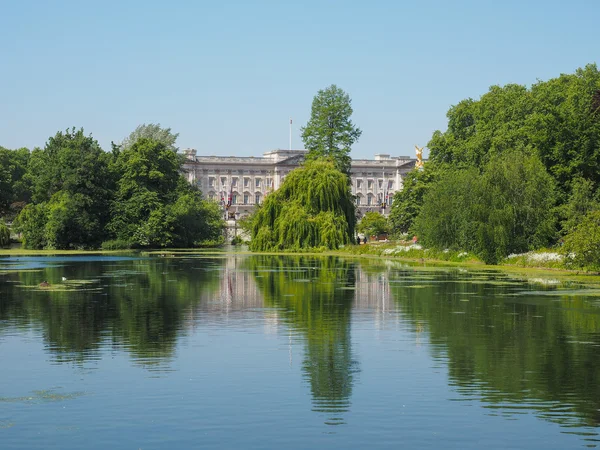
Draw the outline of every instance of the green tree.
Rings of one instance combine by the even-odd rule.
[[[524,86],[512,84],[502,87],[494,86],[478,100],[466,99],[448,110],[448,128],[446,132],[436,131],[428,145],[430,152],[430,164],[481,167],[492,157],[508,150],[519,149],[537,153],[547,170],[556,180],[561,191],[568,194],[571,180],[576,177],[583,177],[597,184],[600,180],[600,122],[598,112],[594,105],[594,97],[600,89],[600,72],[595,64],[590,64],[583,68],[577,69],[575,73],[536,83],[529,90]]]
[[[96,140],[84,134],[83,129],[77,130],[73,129],[61,132],[50,138],[43,149],[35,149],[31,154],[25,179],[32,185],[32,201],[36,206],[20,213],[18,219],[18,227],[23,232],[25,246],[31,248],[41,248],[45,246],[63,249],[97,247],[105,237],[104,228],[109,219],[109,205],[114,193],[114,180],[109,169],[109,164],[112,156],[102,151]]]
[[[555,237],[555,220],[553,210],[555,199],[555,182],[545,169],[537,156],[517,151],[507,151],[494,157],[485,165],[481,174],[474,168],[446,171],[425,195],[423,208],[415,223],[415,229],[424,243],[439,249],[453,248],[471,251],[488,263],[494,263],[511,253],[517,253],[548,245]]]
[[[189,247],[198,245],[203,241],[219,241],[223,225],[217,205],[203,200],[201,193],[198,189],[189,185],[180,173],[182,159],[162,142],[142,138],[118,153],[114,168],[119,177],[116,197],[111,210],[113,214],[107,228],[117,240],[138,247]]]
[[[10,231],[6,224],[2,221],[0,221],[0,247],[8,247],[10,244]]]
[[[279,189],[267,196],[264,202],[253,215],[250,248],[255,251],[296,250],[315,248],[336,249],[343,245],[353,242],[356,218],[354,204],[347,176],[335,168],[334,160],[322,158],[306,162],[304,166],[290,172]]]
[[[387,233],[389,232],[389,224],[388,219],[379,213],[370,211],[365,213],[364,217],[360,221],[357,227],[357,231],[366,235],[367,236],[375,236]]]
[[[413,170],[404,176],[402,189],[395,193],[390,211],[389,220],[391,232],[395,234],[405,234],[411,232],[414,221],[421,209],[424,196],[431,184],[433,177],[431,166],[426,165],[424,170]]]
[[[22,234],[23,238],[22,243],[24,248],[37,249],[41,249],[46,247],[47,241],[45,231],[48,213],[46,203],[38,204],[30,203],[23,208],[13,223],[13,227],[16,232]]]
[[[322,157],[332,157],[338,169],[346,174],[350,173],[351,159],[349,155],[352,145],[360,138],[362,131],[351,122],[350,117],[353,111],[349,95],[335,85],[331,85],[317,93],[312,102],[311,116],[306,126],[301,128],[303,142],[308,152],[305,159],[312,160]]]
[[[571,181],[571,194],[568,201],[559,208],[559,212],[562,217],[562,230],[565,234],[574,230],[581,222],[586,215],[590,212],[600,209],[600,203],[595,192],[594,183],[590,180],[578,177]]]
[[[579,268],[586,268],[592,270],[600,270],[600,210],[594,210],[586,214],[579,223],[565,236],[564,243],[562,250],[566,257],[569,264]]]
[[[175,144],[180,133],[172,133],[171,128],[163,128],[158,124],[142,124],[137,127],[129,136],[124,139],[120,146],[124,150],[130,148],[134,143],[143,138],[159,142],[165,145],[165,147],[177,153],[178,148]]]
[[[16,150],[10,150],[0,147],[0,216],[8,216],[11,218],[22,209],[26,202],[30,201],[30,188],[25,176],[30,155],[28,148],[23,148]]]

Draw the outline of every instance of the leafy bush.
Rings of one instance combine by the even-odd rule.
[[[379,213],[375,212],[369,211],[364,216],[359,223],[357,227],[357,231],[366,235],[367,236],[377,236],[381,234],[389,233],[389,226],[388,219]]]
[[[462,249],[472,252],[489,264],[496,264],[510,253],[519,253],[548,245],[556,236],[553,208],[555,196],[554,182],[537,157],[520,151],[507,151],[487,162],[481,174],[476,168],[449,171],[445,172],[426,194],[421,212],[414,225],[418,235],[427,246],[437,249]]]
[[[101,244],[101,249],[104,250],[122,250],[129,249],[133,248],[132,243],[126,240],[115,239],[113,240],[106,241]]]
[[[4,222],[0,221],[0,247],[8,247],[10,244],[10,231],[8,227]]]
[[[580,268],[586,268],[592,270],[600,270],[600,211],[592,211],[586,215],[580,223],[569,233],[565,236],[562,251],[566,258],[568,264]]]

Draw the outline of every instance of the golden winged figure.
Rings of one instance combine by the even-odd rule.
[[[423,167],[422,153],[424,148],[425,147],[420,147],[417,145],[415,145],[417,161],[415,165],[415,167],[419,169]]]

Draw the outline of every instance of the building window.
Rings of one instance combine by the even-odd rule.
[[[232,197],[232,204],[237,204],[237,194],[233,194]]]
[[[389,180],[388,183],[388,189],[393,189],[394,184],[393,180]]]
[[[202,181],[203,180],[199,179],[197,181],[197,185],[200,189],[202,186]]]
[[[360,206],[361,202],[361,198],[362,197],[358,196],[356,198],[356,205],[359,206]]]
[[[379,179],[378,181],[378,185],[379,189],[382,189],[383,185],[383,180]]]
[[[247,188],[250,186],[250,178],[244,178],[244,187]]]
[[[232,187],[237,187],[238,183],[238,178],[234,178],[236,177],[232,178]]]
[[[388,200],[387,201],[389,206],[391,206],[393,201],[393,195],[389,195],[388,198]]]
[[[221,183],[222,187],[225,187],[226,185],[226,177],[221,177]]]
[[[214,177],[210,177],[209,180],[209,186],[210,188],[214,188],[215,180],[215,178]]]
[[[373,180],[368,180],[367,185],[368,189],[371,190],[373,189]]]
[[[356,185],[357,189],[362,189],[362,180],[358,179],[357,181],[356,179]]]
[[[256,193],[255,196],[255,204],[259,205],[260,203],[261,195],[260,193]]]
[[[372,197],[373,196],[369,195],[367,197],[367,206],[371,206],[372,204]]]
[[[267,188],[271,188],[272,186],[272,182],[271,178],[267,178],[266,181],[266,186]]]
[[[243,201],[244,205],[250,204],[249,203],[249,196],[250,198],[249,194],[244,194],[243,199]]]
[[[256,188],[260,188],[261,186],[261,180],[260,178],[256,178],[255,181],[255,186]]]

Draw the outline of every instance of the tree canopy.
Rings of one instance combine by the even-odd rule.
[[[472,251],[488,262],[496,262],[507,254],[530,250],[555,243],[561,234],[568,235],[586,215],[599,208],[597,188],[600,177],[600,111],[598,107],[600,95],[600,73],[594,63],[574,73],[534,84],[531,88],[519,85],[493,86],[478,100],[466,99],[451,107],[448,113],[448,129],[444,132],[436,131],[429,142],[430,158],[424,169],[411,172],[404,180],[404,189],[395,195],[390,216],[393,231],[397,233],[416,232],[426,245],[441,248],[454,248]]]
[[[120,152],[115,163],[116,170],[119,176],[115,198],[112,207],[112,217],[107,229],[120,241],[135,247],[192,247],[204,240],[219,241],[222,225],[217,205],[203,200],[200,191],[188,183],[180,173],[181,161],[178,155],[161,142],[142,137],[131,146]]]
[[[31,154],[26,178],[31,185],[33,203],[28,204],[19,215],[16,220],[17,229],[23,233],[25,246],[31,248],[56,248],[60,249],[97,247],[106,236],[104,227],[109,218],[109,206],[113,192],[114,180],[109,170],[110,155],[103,152],[95,139],[85,135],[83,129],[75,130],[74,128],[57,134],[49,139],[44,149],[35,149]]]
[[[367,236],[377,236],[381,234],[389,233],[389,224],[388,219],[378,212],[370,211],[365,213],[363,217],[360,221],[357,227],[357,231],[366,235]]]
[[[349,175],[351,160],[349,155],[352,145],[360,138],[362,131],[352,123],[350,118],[353,112],[350,96],[334,84],[316,93],[312,103],[311,116],[306,126],[301,128],[302,139],[308,152],[306,159],[311,160],[322,157],[334,158],[337,169]]]
[[[99,248],[101,244],[106,249],[140,247],[192,247],[207,242],[218,243],[222,238],[222,220],[218,205],[203,200],[201,192],[186,181],[181,172],[183,159],[173,151],[172,145],[149,138],[139,138],[126,147],[113,146],[113,153],[104,153],[94,138],[84,135],[83,129],[72,129],[57,134],[49,139],[44,149],[35,149],[30,156],[13,152],[7,157],[0,151],[1,173],[15,173],[23,179],[23,185],[30,189],[31,202],[24,207],[14,221],[15,230],[22,233],[24,247],[39,249]],[[6,158],[27,161],[29,158],[25,175],[3,162]],[[4,208],[8,201],[20,198],[18,191],[13,189],[2,195]],[[141,130],[158,130],[155,126],[139,127],[132,135]]]
[[[143,124],[138,126],[129,136],[124,139],[120,145],[121,149],[129,149],[134,143],[143,138],[153,140],[161,143],[174,152],[179,151],[175,144],[180,133],[172,133],[171,128],[163,128],[158,124],[154,124]]]
[[[280,188],[266,197],[264,202],[257,210],[252,219],[250,249],[258,251],[295,250],[315,248],[336,249],[343,245],[353,243],[355,226],[355,210],[353,198],[351,194],[347,176],[337,169],[332,158],[321,158],[307,161],[304,166],[294,170],[288,174]]]
[[[12,218],[24,205],[30,199],[30,190],[28,182],[25,178],[30,155],[28,148],[23,148],[16,150],[10,150],[0,147],[0,216],[8,216]]]

